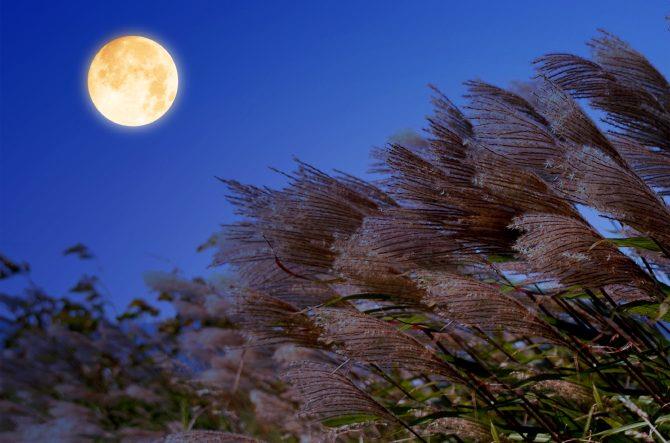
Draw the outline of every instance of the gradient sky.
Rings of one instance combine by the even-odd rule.
[[[463,81],[476,77],[502,86],[533,75],[529,62],[545,52],[566,51],[588,54],[584,44],[600,27],[613,32],[647,55],[662,72],[670,73],[668,16],[669,1],[606,1],[470,1],[466,2],[224,1],[170,1],[58,2],[3,1],[1,14],[0,253],[32,264],[34,281],[55,292],[67,290],[82,272],[99,273],[119,310],[132,298],[146,294],[142,279],[143,271],[182,269],[186,275],[204,275],[211,256],[194,251],[221,223],[233,221],[232,209],[223,200],[224,188],[214,177],[219,176],[257,184],[279,185],[284,181],[267,166],[290,170],[293,155],[324,169],[337,168],[362,176],[369,165],[368,148],[383,144],[392,134],[408,129],[420,129],[429,110],[427,83],[434,83],[458,103]],[[93,108],[85,87],[85,73],[95,52],[107,41],[130,33],[154,38],[171,52],[179,69],[180,89],[174,107],[158,123],[142,128],[122,128],[104,120]],[[87,264],[62,255],[63,249],[79,241],[89,246],[98,258]]]

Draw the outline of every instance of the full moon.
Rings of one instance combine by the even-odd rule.
[[[171,56],[161,45],[150,39],[139,36],[124,36],[113,40],[104,45],[95,56],[89,68],[87,81],[89,94],[94,105],[103,116],[115,123],[126,126],[140,126],[149,124],[157,120],[167,112],[173,103],[178,89],[178,76],[175,64]]]

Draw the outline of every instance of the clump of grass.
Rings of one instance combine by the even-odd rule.
[[[378,180],[367,183],[343,174],[328,175],[300,162],[285,189],[275,191],[226,182],[243,221],[224,230],[218,262],[231,264],[239,273],[243,300],[259,292],[291,305],[303,321],[312,320],[317,339],[298,343],[313,350],[312,359],[329,360],[317,369],[335,365],[332,371],[355,385],[367,401],[340,401],[326,378],[320,391],[313,362],[303,363],[307,369],[290,371],[304,415],[332,419],[339,411],[352,422],[364,420],[363,433],[385,423],[383,438],[469,440],[486,428],[493,440],[557,441],[611,438],[664,439],[670,410],[670,394],[667,331],[670,212],[666,200],[670,168],[670,87],[663,76],[643,57],[617,38],[603,33],[589,44],[595,49],[592,61],[566,54],[551,54],[537,59],[538,78],[512,92],[480,81],[468,82],[467,104],[461,110],[436,90],[434,112],[423,140],[406,147],[396,143],[376,151]],[[579,208],[586,205],[612,221],[612,232],[597,231]],[[605,115],[605,130],[599,128],[575,99],[586,99]],[[339,407],[325,412],[321,406],[332,403]],[[307,379],[311,390],[301,389]]]

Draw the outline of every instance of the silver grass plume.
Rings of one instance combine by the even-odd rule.
[[[439,375],[451,380],[461,380],[460,376],[433,351],[413,337],[400,331],[390,323],[352,309],[320,308],[315,310],[316,321],[324,331],[320,339],[346,357],[356,361],[372,364],[388,370],[399,369],[420,373],[426,373]]]

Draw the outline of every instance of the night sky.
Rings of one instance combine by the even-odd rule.
[[[428,83],[434,83],[458,103],[463,81],[476,77],[502,86],[532,76],[530,60],[546,52],[567,51],[587,55],[585,43],[600,27],[614,33],[645,54],[663,73],[670,74],[668,15],[669,1],[606,1],[423,2],[395,1],[366,2],[316,1],[51,2],[3,1],[1,15],[0,252],[13,259],[29,261],[33,268],[33,280],[55,293],[68,289],[82,272],[100,274],[114,305],[121,309],[131,298],[146,295],[142,277],[144,271],[182,269],[186,275],[207,275],[211,256],[194,251],[219,225],[233,220],[232,208],[223,200],[224,188],[214,176],[273,186],[284,181],[267,166],[291,170],[293,155],[322,169],[335,168],[363,176],[369,165],[369,148],[383,144],[391,135],[409,129],[421,129],[430,110]],[[172,54],[179,70],[180,88],[174,107],[157,123],[141,128],[123,128],[103,119],[93,108],[86,90],[86,72],[93,55],[107,41],[130,33],[155,39]],[[62,255],[63,250],[79,241],[91,247],[97,258],[87,263]],[[0,291],[11,290],[11,280]]]

